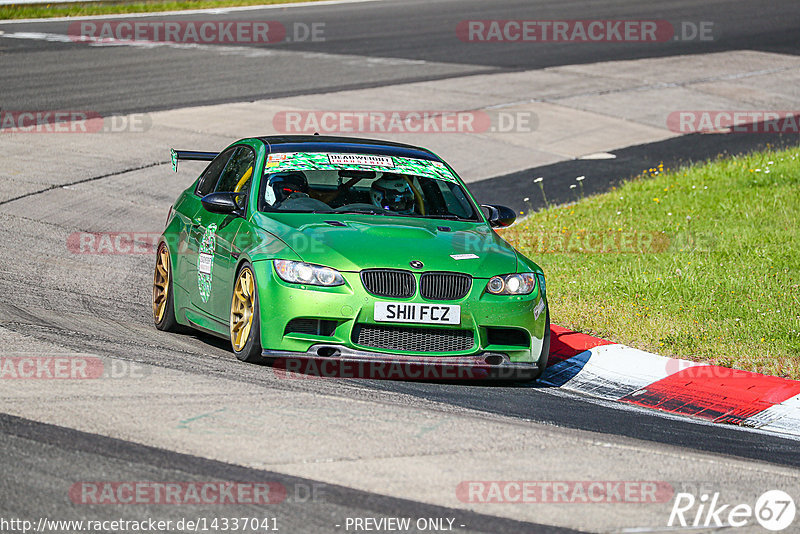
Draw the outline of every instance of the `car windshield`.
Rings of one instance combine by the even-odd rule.
[[[301,154],[302,158],[292,164],[291,154],[276,165],[268,159],[260,193],[260,210],[267,211],[313,213],[338,213],[383,215],[475,221],[479,220],[473,203],[447,167],[438,162],[379,156],[351,156],[370,158],[352,163],[348,154],[346,164],[334,159],[334,155],[321,154],[317,155]],[[308,163],[309,156],[323,156],[322,163]],[[281,157],[285,154],[272,154]],[[380,164],[362,164],[376,162]]]

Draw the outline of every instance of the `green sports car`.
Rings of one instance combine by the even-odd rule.
[[[238,359],[249,362],[336,362],[341,365],[398,363],[419,366],[442,366],[465,371],[456,378],[537,379],[548,360],[550,333],[544,274],[539,266],[516,251],[492,230],[515,222],[515,212],[502,206],[479,206],[455,171],[435,154],[423,148],[383,141],[316,136],[275,136],[241,139],[221,152],[171,151],[175,171],[179,160],[211,161],[193,184],[181,194],[171,208],[157,250],[152,306],[156,328],[174,332],[186,326],[229,339]]]

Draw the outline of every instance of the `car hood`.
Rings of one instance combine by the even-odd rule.
[[[420,261],[424,264],[423,271],[452,271],[465,272],[480,278],[517,271],[517,258],[515,250],[484,223],[472,223],[446,220],[360,215],[355,217],[329,214],[268,214],[257,213],[254,222],[283,241],[305,262],[329,266],[341,271],[355,271],[371,268],[411,269],[410,261]]]

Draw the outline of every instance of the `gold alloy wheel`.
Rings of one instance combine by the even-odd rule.
[[[166,307],[169,287],[170,275],[170,263],[169,254],[166,245],[162,245],[158,250],[153,287],[153,315],[156,323],[161,323],[166,312]]]
[[[230,322],[231,340],[234,350],[238,352],[242,351],[247,343],[250,333],[253,319],[255,302],[254,293],[255,293],[253,273],[249,267],[243,267],[238,276],[234,289],[230,315]]]

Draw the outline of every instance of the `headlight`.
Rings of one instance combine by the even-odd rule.
[[[497,276],[490,279],[487,285],[487,292],[498,295],[524,295],[529,294],[536,288],[536,275],[533,273],[517,273],[513,274]]]
[[[331,287],[344,284],[344,280],[341,274],[332,268],[299,262],[283,260],[274,260],[274,264],[276,272],[281,279],[290,283],[302,284]]]

